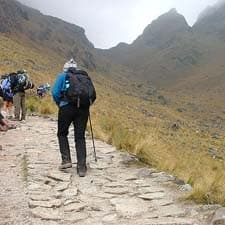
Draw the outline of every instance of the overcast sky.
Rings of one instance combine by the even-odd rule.
[[[114,46],[121,42],[131,43],[133,41],[141,34],[146,26],[159,16],[168,11],[172,8],[176,8],[180,14],[184,15],[189,25],[193,25],[200,13],[209,5],[215,4],[218,0],[62,0],[18,0],[21,2],[40,10],[42,13],[54,16],[83,27],[88,38],[97,48],[109,48]]]

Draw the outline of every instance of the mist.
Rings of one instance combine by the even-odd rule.
[[[209,6],[219,2],[216,0],[188,0],[184,1],[176,0],[125,0],[121,1],[117,0],[97,0],[93,1],[87,0],[66,0],[62,1],[52,0],[18,0],[22,3],[32,7],[41,11],[42,13],[60,18],[66,21],[77,25],[83,27],[89,40],[98,48],[109,48],[114,46],[121,42],[131,43],[142,33],[146,26],[159,16],[168,11],[172,8],[176,8],[178,12],[184,16],[189,24],[189,25],[193,25],[202,11]]]

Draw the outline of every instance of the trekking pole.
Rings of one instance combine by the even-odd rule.
[[[91,131],[92,139],[93,146],[94,152],[95,162],[97,162],[97,159],[95,146],[93,132],[91,120],[90,114],[90,110],[89,112],[89,119]]]

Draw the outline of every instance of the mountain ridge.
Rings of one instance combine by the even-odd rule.
[[[43,15],[40,11],[37,10],[24,5],[17,1],[12,0],[8,1],[4,0],[0,0],[0,21],[1,33],[4,33],[12,38],[16,39],[14,34],[22,36],[30,41],[38,46],[43,46],[48,49],[62,56],[69,58],[74,57],[82,65],[87,68],[92,69],[96,67],[93,54],[94,48],[93,44],[88,40],[85,34],[85,30],[79,26],[69,23],[57,18],[50,16]]]
[[[189,26],[184,17],[175,10],[170,10],[147,26],[143,33],[130,45],[122,44],[108,50],[102,51],[102,54],[106,57],[110,58],[115,63],[120,64],[131,69],[134,74],[138,74],[138,78],[144,82],[148,81],[157,87],[170,90],[180,85],[180,91],[185,90],[188,84],[196,86],[193,82],[193,77],[196,77],[196,82],[199,81],[200,74],[204,74],[211,82],[214,76],[213,71],[215,72],[215,77],[220,76],[220,81],[225,87],[225,79],[219,75],[223,72],[215,68],[223,68],[223,62],[221,58],[225,57],[225,50],[223,40],[216,35],[219,34],[215,32],[215,35],[208,35],[197,28],[197,25]],[[221,16],[225,16],[225,10],[220,8]],[[212,24],[216,15],[211,15]],[[223,24],[220,25],[219,30],[223,31]],[[179,26],[175,25],[173,28],[173,24],[179,24]],[[205,25],[203,26],[207,27],[207,23],[202,25]],[[172,20],[167,19],[172,17]],[[210,31],[210,26],[208,28]]]

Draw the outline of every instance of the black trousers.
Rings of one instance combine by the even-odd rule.
[[[59,108],[58,117],[58,131],[57,133],[62,160],[63,163],[71,162],[71,157],[69,144],[68,140],[69,128],[71,124],[72,123],[73,123],[74,129],[74,136],[75,144],[77,159],[77,164],[78,166],[82,166],[86,165],[86,151],[85,132],[87,124],[89,112],[89,108],[78,108],[74,106],[70,105],[69,105],[64,106]]]

